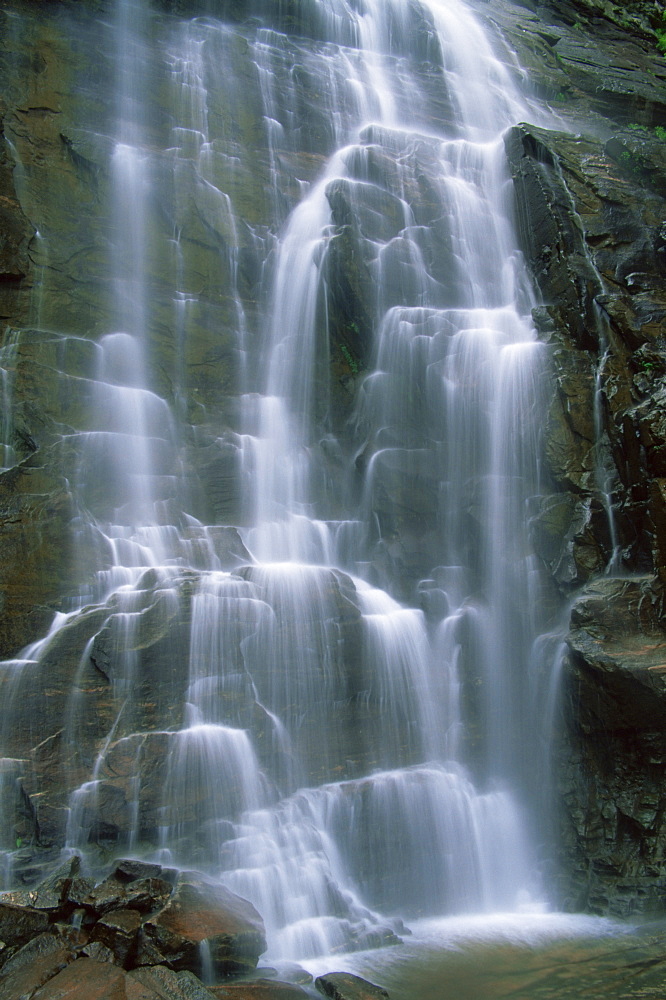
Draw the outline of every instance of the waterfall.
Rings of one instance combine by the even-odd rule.
[[[67,785],[54,838],[96,864],[96,843],[203,871],[256,904],[267,925],[270,959],[298,959],[394,941],[404,918],[514,909],[545,900],[529,817],[538,808],[534,714],[544,711],[531,682],[539,636],[551,627],[542,608],[540,570],[529,541],[529,516],[540,489],[540,433],[546,353],[531,324],[534,295],[517,244],[501,132],[532,114],[474,15],[458,0],[303,0],[297,6],[304,35],[286,35],[275,4],[248,4],[255,16],[236,27],[211,17],[169,22],[156,42],[153,15],[143,0],[119,0],[115,24],[117,87],[109,170],[110,326],[96,342],[80,384],[88,408],[85,425],[64,436],[74,455],[75,538],[82,552],[78,596],[44,640],[3,666],[9,692],[0,748],[13,784],[41,739],[30,716],[35,675],[69,661],[71,688],[57,690],[61,726],[58,763]],[[169,120],[151,121],[143,96],[154,84],[169,92]],[[256,164],[244,158],[245,133],[260,134],[265,156]],[[195,379],[212,359],[219,385],[205,397]],[[204,245],[216,247],[218,272],[211,279],[197,254]],[[31,789],[46,780],[32,756]],[[12,868],[10,827],[2,838]],[[255,177],[255,201],[242,194]]]

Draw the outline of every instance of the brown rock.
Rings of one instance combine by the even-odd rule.
[[[76,957],[76,952],[60,938],[49,933],[41,933],[17,951],[3,967],[0,994],[6,1000],[31,996],[38,989],[70,964]]]
[[[258,979],[247,982],[233,983],[222,986],[214,986],[209,989],[212,995],[220,1000],[303,1000],[309,995],[298,985],[270,979]]]
[[[255,967],[259,956],[266,948],[263,924],[260,916],[251,904],[222,887],[208,882],[195,873],[180,873],[172,898],[163,909],[144,923],[141,937],[164,955],[166,964],[174,970],[189,970],[199,974],[202,966],[201,945],[206,942],[213,968],[218,975],[226,975],[247,971]]]
[[[33,994],[32,1000],[127,1000],[126,983],[126,974],[117,967],[88,958],[81,958],[69,965]]]

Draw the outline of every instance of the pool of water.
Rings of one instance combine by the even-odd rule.
[[[633,926],[591,917],[560,914],[501,914],[490,916],[449,919],[417,923],[401,945],[377,951],[340,956],[332,963],[306,963],[309,971],[318,976],[325,971],[349,971],[386,988],[392,1000],[570,1000],[622,1000],[666,997],[666,923]]]

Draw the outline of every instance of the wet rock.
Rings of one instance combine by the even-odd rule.
[[[111,949],[99,941],[95,940],[84,945],[80,950],[81,955],[95,960],[99,962],[106,962],[112,964],[116,964],[116,956]]]
[[[80,857],[75,855],[57,869],[33,889],[15,891],[3,894],[2,899],[19,905],[46,911],[52,915],[53,919],[58,919],[57,915],[66,915],[73,910],[83,891],[92,889],[92,883],[79,877]]]
[[[259,978],[248,982],[234,983],[211,987],[210,992],[219,1000],[302,1000],[311,995],[297,985],[276,980]]]
[[[157,996],[166,1000],[211,1000],[213,995],[197,977],[187,970],[177,973],[170,969],[160,966],[158,967],[134,970],[127,976],[128,986],[128,1000],[133,999],[139,1000],[144,995],[138,992],[138,986],[153,993],[146,993],[146,997]]]
[[[109,964],[96,961],[90,958],[81,958],[66,967],[33,994],[31,1000],[127,1000],[126,987],[126,976],[123,970]]]
[[[30,274],[31,266],[28,250],[29,242],[34,232],[22,210],[16,194],[13,175],[14,165],[6,149],[2,120],[0,116],[0,135],[3,140],[0,155],[0,314],[7,316],[11,308],[10,303],[22,281]],[[5,108],[0,105],[0,114]]]
[[[281,962],[279,976],[291,983],[299,985],[306,985],[313,982],[313,976],[308,971],[298,964],[282,963]],[[278,977],[277,971],[272,970],[276,978]]]
[[[133,957],[137,947],[139,930],[141,926],[141,915],[137,910],[126,908],[107,911],[96,923],[91,933],[91,941],[98,941],[112,952],[118,965],[127,966]]]
[[[9,946],[23,945],[47,928],[49,921],[48,916],[45,912],[0,901],[0,941]]]
[[[164,879],[158,878],[137,879],[129,883],[123,879],[119,879],[114,874],[94,888],[83,900],[84,904],[101,914],[115,909],[128,908],[144,913],[150,912],[162,905],[168,900],[172,890],[172,884]]]
[[[30,997],[36,990],[54,977],[76,958],[76,951],[61,938],[51,933],[43,933],[36,936],[16,952],[2,967],[2,983],[0,993],[5,1000],[17,1000],[24,997]]]
[[[162,866],[131,859],[124,859],[117,863],[111,876],[122,882],[133,882],[140,881],[147,886],[151,884],[149,880],[157,879],[162,875],[163,871]]]
[[[143,923],[142,938],[164,956],[164,963],[176,971],[189,970],[199,974],[202,970],[202,946],[206,947],[211,965],[218,976],[241,973],[255,967],[259,956],[265,949],[266,945],[262,920],[252,905],[220,886],[215,886],[193,873],[180,873],[172,897],[164,908]]]
[[[661,846],[664,834],[666,754],[666,636],[661,625],[660,602],[652,578],[634,580],[603,578],[587,586],[574,605],[568,639],[570,654],[565,664],[564,703],[565,738],[559,744],[561,790],[565,828],[565,849],[570,877],[564,880],[563,900],[565,905],[623,917],[661,911],[666,890],[666,869]]]
[[[315,986],[320,993],[335,1000],[380,1000],[388,998],[389,994],[386,990],[350,973],[342,972],[338,973],[330,973],[315,979]]]

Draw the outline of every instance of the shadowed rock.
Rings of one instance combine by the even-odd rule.
[[[327,974],[316,979],[315,985],[319,992],[333,1000],[387,1000],[389,994],[386,990],[350,973],[341,972]]]

